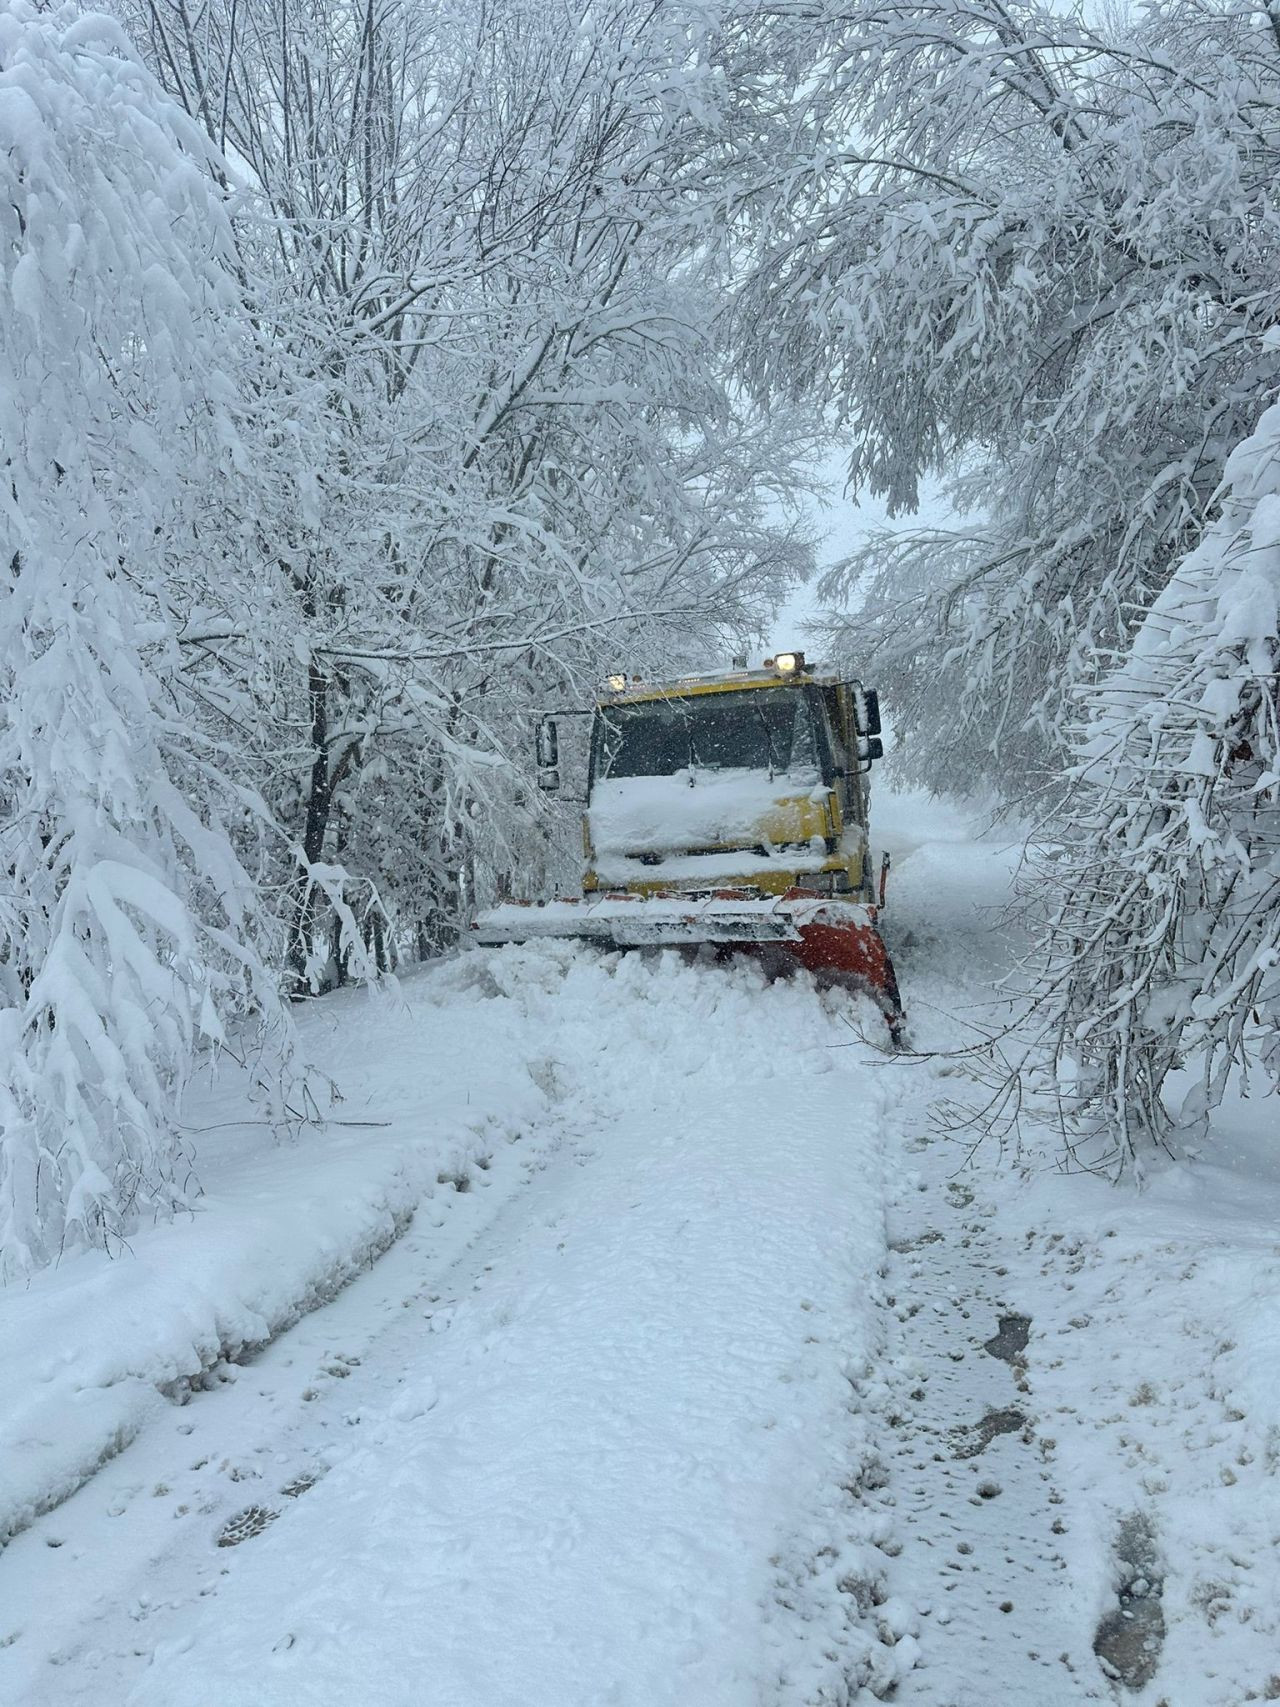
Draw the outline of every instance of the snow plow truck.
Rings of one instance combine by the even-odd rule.
[[[781,652],[758,669],[742,668],[654,683],[611,675],[591,712],[543,716],[537,730],[538,783],[552,793],[561,787],[561,745],[557,716],[591,716],[581,897],[534,902],[506,901],[479,916],[474,927],[480,944],[502,944],[540,938],[582,938],[618,949],[669,946],[755,955],[774,971],[798,964],[826,982],[865,991],[876,1003],[898,1043],[904,1022],[895,973],[876,918],[885,898],[888,858],[874,871],[868,836],[868,771],[882,753],[878,695],[855,681],[810,667],[800,652]]]

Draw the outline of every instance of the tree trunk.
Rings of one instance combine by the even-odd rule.
[[[332,788],[328,751],[328,678],[314,654],[308,665],[308,692],[312,762],[301,848],[308,866],[319,862],[323,853],[332,804]],[[307,970],[320,921],[319,912],[307,874],[305,870],[298,875],[290,959],[294,985],[293,994],[298,997],[312,993]]]

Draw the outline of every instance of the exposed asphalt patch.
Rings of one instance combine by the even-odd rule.
[[[983,1344],[983,1349],[993,1356],[1012,1365],[1021,1363],[1028,1344],[1031,1321],[1028,1316],[1017,1314],[999,1316],[998,1332]]]
[[[1156,1675],[1166,1631],[1162,1605],[1163,1572],[1151,1519],[1141,1511],[1121,1519],[1113,1550],[1122,1576],[1117,1607],[1100,1619],[1092,1646],[1106,1675],[1131,1690],[1141,1690]]]
[[[1027,1418],[1018,1408],[1010,1407],[997,1410],[988,1410],[978,1422],[955,1430],[954,1435],[958,1442],[952,1455],[958,1459],[968,1459],[980,1455],[998,1435],[1017,1432],[1025,1426]]]

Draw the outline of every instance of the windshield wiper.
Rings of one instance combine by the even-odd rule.
[[[764,730],[766,760],[770,781],[774,780],[775,770],[772,733],[762,705],[757,694],[752,696],[755,701],[754,708]]]

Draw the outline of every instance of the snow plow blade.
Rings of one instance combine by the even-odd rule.
[[[506,902],[480,915],[473,926],[478,943],[493,946],[546,938],[586,940],[617,949],[711,945],[726,952],[740,951],[800,965],[825,982],[860,989],[869,995],[883,1013],[895,1042],[899,1041],[904,1022],[895,973],[872,905],[825,897],[795,888],[780,896],[749,898],[730,890],[691,895],[672,892],[643,896],[628,892],[605,893],[597,897],[536,903]]]

